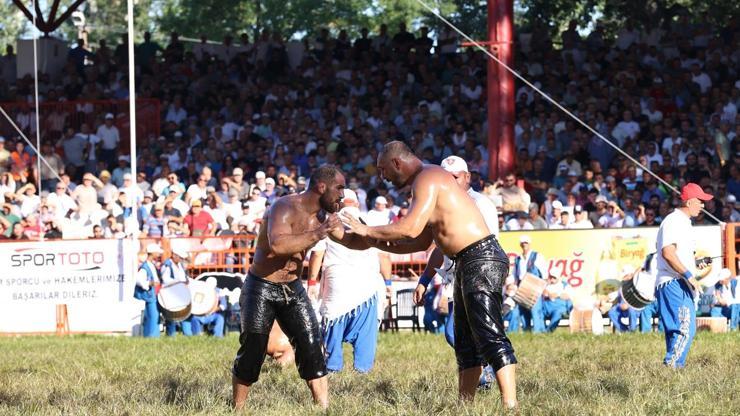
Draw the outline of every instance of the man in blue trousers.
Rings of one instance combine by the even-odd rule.
[[[658,255],[657,264],[658,271],[656,295],[660,319],[664,326],[667,351],[663,361],[665,365],[674,368],[684,368],[696,329],[696,315],[695,298],[700,286],[695,278],[696,263],[695,258],[695,244],[691,218],[698,216],[704,205],[704,201],[712,200],[713,196],[705,193],[701,187],[694,183],[688,183],[681,190],[682,205],[667,216],[661,224],[657,235],[656,246]],[[707,267],[702,263],[699,268]]]
[[[155,243],[151,243],[146,248],[147,259],[141,264],[137,277],[136,285],[134,291],[134,298],[145,301],[145,306],[143,318],[143,336],[156,338],[160,336],[159,323],[159,312],[157,302],[157,297],[156,286],[160,284],[160,279],[157,265],[161,259],[161,255],[164,251]]]
[[[203,330],[210,331],[214,337],[220,338],[224,337],[225,318],[223,312],[228,308],[228,302],[226,296],[222,295],[221,290],[217,287],[217,283],[215,277],[209,277],[206,281],[206,283],[210,284],[214,289],[218,298],[218,307],[209,314],[201,316],[192,316],[192,331],[194,335],[199,335]]]
[[[520,238],[520,246],[522,250],[522,254],[516,257],[512,274],[518,287],[526,274],[530,274],[541,279],[546,279],[547,269],[546,262],[543,256],[531,248],[531,239],[529,235],[522,235]],[[522,320],[522,329],[526,330],[530,330],[534,333],[541,333],[546,331],[545,324],[543,306],[543,300],[541,296],[532,308],[520,307],[520,313]]]
[[[161,268],[161,276],[162,284],[166,285],[178,282],[183,282],[188,283],[189,281],[185,267],[185,260],[190,256],[185,248],[180,245],[172,247],[172,256],[164,262]],[[179,325],[184,336],[193,336],[193,330],[192,326],[194,317],[192,315],[180,322],[168,321],[165,322],[166,336],[175,336]]]

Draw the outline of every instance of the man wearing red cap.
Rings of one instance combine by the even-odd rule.
[[[665,329],[667,352],[663,364],[675,368],[683,368],[696,330],[696,314],[694,298],[699,286],[694,276],[696,267],[694,254],[695,244],[693,238],[691,218],[698,216],[704,205],[704,201],[712,200],[713,196],[706,193],[696,183],[689,183],[683,187],[681,192],[682,206],[676,209],[664,219],[659,228],[656,243],[658,256],[657,261],[657,287],[656,294],[660,319]]]

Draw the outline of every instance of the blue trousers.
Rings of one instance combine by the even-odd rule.
[[[192,336],[193,332],[192,325],[193,317],[192,315],[185,320],[178,322],[166,321],[165,325],[166,329],[166,336],[172,336],[176,335],[178,326],[180,327],[182,332],[184,336]]]
[[[652,319],[655,317],[659,317],[657,300],[643,308],[640,312],[639,316],[640,324],[640,328],[641,332],[646,333],[652,331]],[[663,325],[661,320],[659,318],[659,325],[658,330],[663,333]]]
[[[445,333],[445,338],[449,345],[454,348],[454,312],[453,303],[451,300],[448,304],[448,310],[449,312],[446,318],[445,323],[445,327],[444,335]]]
[[[519,331],[521,324],[521,312],[523,309],[518,304],[508,311],[504,317],[504,321],[508,321],[509,323],[506,332],[515,332]]]
[[[658,311],[665,330],[666,352],[664,363],[668,366],[676,368],[684,367],[696,330],[696,312],[693,298],[687,282],[682,279],[675,279],[659,287],[657,291]]]
[[[377,296],[373,298],[352,312],[330,323],[324,321],[323,330],[323,335],[326,351],[327,369],[332,372],[342,371],[343,366],[343,342],[350,343],[353,347],[354,369],[362,373],[368,373],[373,367],[376,352],[378,333]]]
[[[555,300],[543,300],[543,319],[549,319],[550,322],[545,329],[549,332],[553,332],[557,328],[562,316],[569,313],[568,302],[562,299],[557,299]]]
[[[426,330],[433,333],[445,332],[445,324],[442,316],[434,309],[433,303],[436,291],[428,291],[426,295],[425,295],[423,323]]]
[[[730,322],[730,330],[736,330],[740,321],[740,304],[734,304],[727,306],[718,306],[712,307],[710,313],[712,317],[723,317],[727,318]]]
[[[636,330],[638,325],[638,312],[634,308],[630,307],[626,310],[622,310],[618,304],[609,309],[608,315],[614,326],[617,332],[623,332],[628,331],[632,332]],[[621,320],[623,318],[628,318],[628,324],[624,324]]]
[[[541,297],[531,309],[521,307],[521,316],[523,320],[522,329],[526,331],[531,329],[532,333],[540,333],[545,331],[544,315],[543,310],[543,301]]]
[[[194,335],[200,334],[202,330],[205,326],[213,324],[213,336],[223,338],[224,334],[224,330],[225,320],[224,316],[220,312],[215,312],[205,316],[194,316],[192,323],[192,331]]]
[[[152,337],[156,338],[160,336],[159,323],[159,313],[157,304],[156,299],[152,302],[146,302],[144,311],[143,320],[143,337]]]

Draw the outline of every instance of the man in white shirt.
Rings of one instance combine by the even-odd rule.
[[[172,256],[162,264],[161,271],[161,281],[163,286],[167,286],[174,283],[181,282],[189,282],[184,262],[189,256],[189,254],[185,247],[179,244],[177,245],[173,244],[172,251]],[[180,322],[176,322],[167,320],[165,323],[166,333],[167,336],[175,336],[178,324],[181,328],[183,335],[188,336],[193,336],[192,327],[193,315]]]
[[[621,208],[613,201],[608,201],[606,213],[601,216],[598,221],[600,227],[605,228],[619,228],[623,227],[625,215]]]
[[[733,277],[729,269],[725,268],[720,271],[719,280],[714,289],[714,294],[715,300],[710,312],[712,317],[724,317],[730,320],[730,330],[736,330],[740,321],[740,290],[737,277]]]
[[[115,164],[116,158],[116,154],[120,141],[120,136],[119,131],[114,124],[114,117],[112,113],[107,113],[105,117],[105,121],[103,125],[99,126],[97,131],[97,135],[100,139],[100,144],[101,148],[100,155],[100,160],[106,162],[108,169],[111,169]]]
[[[567,228],[574,229],[594,229],[593,225],[588,217],[588,212],[584,210],[581,205],[577,205],[574,207],[575,221]]]
[[[695,244],[691,219],[699,215],[704,205],[704,201],[712,200],[712,195],[706,194],[698,184],[688,183],[681,190],[682,207],[676,209],[663,220],[660,226],[656,240],[656,246],[658,255],[657,264],[658,271],[656,296],[660,318],[665,330],[667,352],[663,361],[666,366],[677,368],[683,368],[696,331],[696,314],[694,298],[699,285],[694,276],[697,267],[694,256]],[[707,267],[700,264],[700,268]]]
[[[381,304],[377,289],[384,286],[381,272],[388,274],[383,278],[390,279],[390,270],[384,270],[377,249],[353,250],[326,238],[315,245],[309,259],[308,293],[312,301],[322,300],[318,311],[322,317],[322,329],[326,351],[327,369],[332,372],[342,371],[343,365],[342,343],[346,342],[353,345],[354,369],[361,373],[368,373],[373,366],[376,352],[378,331],[378,309]],[[351,190],[345,188],[342,213],[347,212],[361,219],[357,195]],[[320,296],[316,282],[321,268],[322,272]]]
[[[392,216],[391,210],[387,209],[388,201],[384,196],[378,196],[375,200],[373,209],[367,212],[367,224],[371,226],[385,225],[390,223]]]

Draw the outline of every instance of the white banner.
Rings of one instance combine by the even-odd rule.
[[[135,251],[130,240],[64,240],[42,242],[34,241],[0,243],[0,332],[53,332],[56,328],[56,305],[67,305],[70,332],[110,332],[121,331],[130,332],[138,322],[142,303],[133,298],[134,281],[133,258]]]

